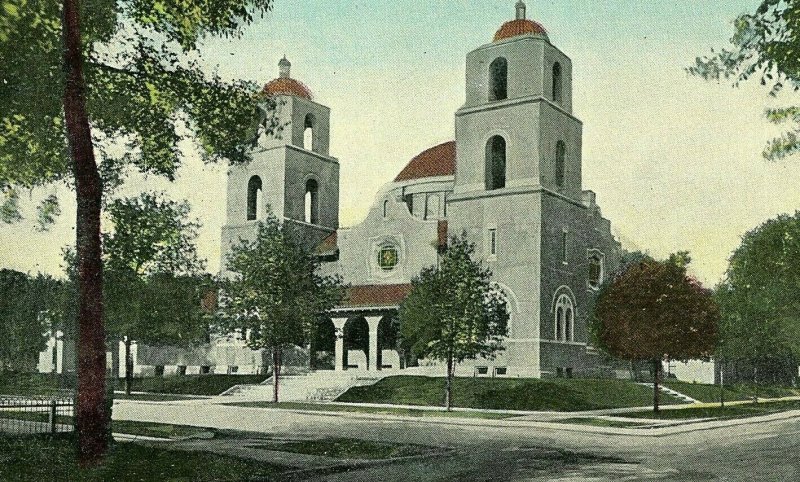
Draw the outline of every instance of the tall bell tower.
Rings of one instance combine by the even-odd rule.
[[[501,356],[511,372],[523,376],[540,376],[540,341],[543,336],[542,313],[546,309],[548,293],[542,293],[543,278],[551,275],[547,259],[550,255],[549,225],[548,216],[561,214],[548,208],[550,198],[569,204],[581,205],[581,147],[582,123],[572,115],[572,61],[551,43],[547,32],[542,25],[527,18],[526,5],[520,0],[515,7],[515,18],[502,25],[491,42],[469,53],[466,62],[466,101],[455,114],[456,170],[453,195],[448,199],[449,231],[455,233],[465,232],[498,280],[503,280],[504,290],[515,298],[519,312],[512,314],[509,337],[505,342],[506,350]]]
[[[339,188],[339,161],[329,154],[330,132],[330,109],[314,101],[310,89],[303,83],[291,77],[291,64],[285,56],[279,63],[279,76],[265,85],[262,93],[274,100],[276,105],[275,115],[282,131],[276,136],[262,136],[254,148],[251,162],[245,165],[233,166],[228,171],[227,202],[227,221],[222,231],[222,261],[223,271],[230,246],[240,239],[253,239],[258,222],[270,211],[286,224],[290,224],[303,245],[311,249],[338,228]]]

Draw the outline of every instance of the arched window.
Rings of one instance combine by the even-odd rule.
[[[507,99],[507,88],[508,68],[507,59],[500,57],[493,61],[490,65],[489,101],[498,101]]]
[[[486,151],[485,182],[487,190],[499,189],[505,187],[506,179],[506,142],[504,138],[500,136],[494,136],[487,142]]]
[[[558,188],[563,188],[565,179],[565,169],[566,147],[564,141],[558,141],[556,147],[555,172],[555,181]]]
[[[557,299],[555,312],[556,314],[555,325],[555,339],[558,341],[574,341],[574,308],[572,300],[569,295],[563,294]]]
[[[319,224],[319,219],[318,215],[319,207],[318,184],[316,180],[311,179],[306,182],[304,218],[305,222],[312,224]]]
[[[252,176],[248,182],[247,193],[247,221],[259,220],[263,215],[263,201],[262,182],[259,176]]]
[[[386,218],[388,214],[388,205],[389,201],[388,200],[384,200],[383,205],[383,218]]]
[[[307,150],[313,150],[313,133],[315,121],[315,118],[313,114],[308,114],[305,118],[303,144],[303,148]]]
[[[562,69],[560,63],[556,62],[553,66],[552,85],[552,100],[556,103],[562,103],[562,93],[563,89],[562,84]]]
[[[597,250],[591,250],[588,259],[588,286],[593,289],[598,289],[602,283],[604,274],[603,264],[604,258],[603,254]]]

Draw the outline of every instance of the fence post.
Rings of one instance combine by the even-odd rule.
[[[55,434],[57,430],[57,404],[56,400],[51,400],[50,404],[49,419],[50,425],[50,429],[51,433]]]

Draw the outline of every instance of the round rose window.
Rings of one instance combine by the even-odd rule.
[[[382,270],[386,271],[390,271],[396,267],[399,261],[398,251],[396,247],[392,246],[384,246],[380,248],[378,255],[378,264]]]

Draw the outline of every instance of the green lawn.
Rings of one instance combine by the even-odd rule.
[[[208,432],[211,430],[196,427],[133,421],[112,421],[112,432],[133,435],[164,438],[180,438],[200,435]],[[0,411],[0,418],[28,421],[39,422],[45,423],[49,421],[49,417],[47,413],[39,412],[24,412]],[[59,424],[73,424],[73,416],[58,415],[55,421]]]
[[[403,408],[366,407],[319,403],[287,402],[283,402],[276,404],[269,402],[239,402],[225,405],[246,407],[312,411],[323,412],[344,412],[374,414],[399,415],[418,417],[446,417],[467,418],[500,419],[508,418],[510,416],[506,414],[479,412],[465,412],[461,411],[453,412],[448,412],[441,410],[427,410]]]
[[[259,384],[268,378],[264,375],[186,375],[184,376],[174,376],[139,378],[133,379],[132,391],[165,394],[178,394],[216,396],[236,385],[243,384]],[[116,390],[124,390],[124,380],[116,380]]]
[[[776,398],[800,395],[800,389],[796,389],[791,387],[744,385],[737,384],[723,387],[724,391],[725,400],[729,401],[738,400],[750,400],[754,395],[763,398]],[[668,380],[664,384],[668,387],[702,402],[718,402],[720,397],[720,390],[718,385],[703,384]]]
[[[52,437],[48,436],[26,437],[0,437],[0,480],[9,481],[53,480],[86,481],[141,481],[172,480],[201,481],[263,479],[272,480],[287,470],[285,467],[204,452],[193,452],[170,450],[166,448],[127,443],[116,443],[102,466],[88,470],[80,470],[75,463],[75,442],[72,435]]]
[[[760,402],[756,404],[750,403],[734,405],[727,405],[723,408],[719,407],[693,407],[681,409],[667,410],[661,410],[657,415],[651,411],[647,411],[631,413],[627,413],[621,416],[633,418],[667,420],[678,420],[708,418],[725,419],[744,418],[763,415],[791,410],[796,410],[800,409],[800,401],[780,401],[778,402]]]
[[[520,410],[576,411],[598,409],[643,406],[652,405],[652,391],[646,386],[638,385],[626,380],[602,379],[511,379],[489,378],[455,378],[453,389],[454,407]],[[386,378],[371,386],[353,387],[336,399],[341,402],[384,403],[394,404],[439,406],[443,404],[445,379],[416,376],[395,376]],[[680,403],[677,399],[663,394],[662,403]]]
[[[243,384],[257,384],[262,382],[268,377],[264,375],[187,375],[185,376],[174,376],[139,378],[134,378],[132,387],[133,391],[157,393],[162,394],[216,396],[236,385]],[[15,395],[55,395],[59,390],[72,391],[75,386],[75,375],[4,373],[0,377],[0,394]],[[115,390],[124,390],[124,380],[117,379],[113,381]]]

